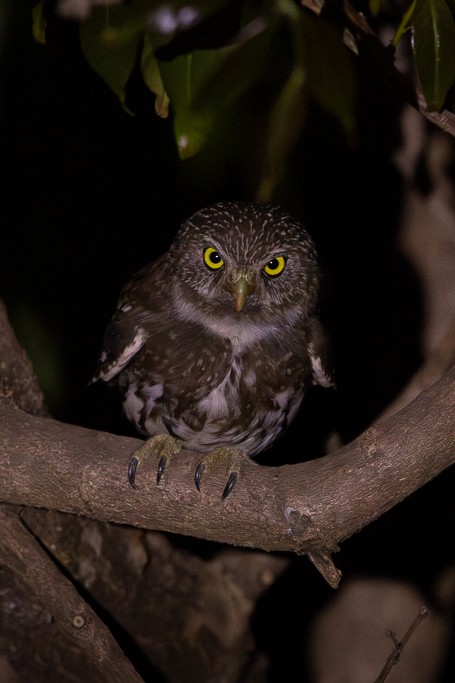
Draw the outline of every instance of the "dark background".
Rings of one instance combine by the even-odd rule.
[[[129,87],[129,102],[136,116],[125,114],[114,95],[90,69],[79,50],[76,26],[65,21],[52,24],[45,47],[32,40],[29,6],[9,2],[10,13],[1,53],[0,128],[0,288],[18,337],[31,356],[54,418],[116,433],[132,434],[115,393],[104,387],[87,387],[96,363],[106,325],[121,287],[135,271],[167,249],[180,223],[194,211],[211,202],[227,199],[252,199],[251,161],[237,152],[214,175],[210,149],[198,159],[181,163],[174,148],[171,123],[154,115],[153,99],[137,77]],[[322,314],[333,343],[337,383],[337,391],[316,389],[306,398],[303,410],[284,439],[260,460],[267,465],[320,456],[327,435],[337,430],[345,442],[362,432],[405,384],[420,362],[421,299],[418,280],[395,246],[403,195],[403,182],[390,159],[400,142],[399,106],[360,70],[362,92],[357,139],[348,144],[335,124],[315,109],[292,161],[291,183],[279,188],[276,199],[303,220],[318,245],[323,276]],[[430,594],[441,569],[454,560],[451,488],[454,474],[448,472],[344,544],[336,561],[346,577],[361,574],[405,577]],[[302,661],[289,662],[289,652],[299,648],[311,616],[332,594],[305,558],[296,558],[284,576],[261,601],[255,620],[259,645],[274,658],[272,680],[279,680],[286,665],[288,681],[300,680]],[[231,142],[227,131],[224,142],[228,149]]]

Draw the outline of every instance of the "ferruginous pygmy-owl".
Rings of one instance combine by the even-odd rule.
[[[232,457],[233,447],[252,457],[272,445],[294,417],[307,388],[313,384],[329,387],[332,383],[324,333],[317,316],[318,292],[318,270],[313,242],[301,224],[277,206],[238,202],[216,204],[198,212],[183,224],[168,252],[139,272],[121,293],[118,308],[106,331],[103,349],[94,380],[115,381],[120,389],[126,415],[144,435],[155,436],[149,443],[152,451],[162,455],[158,469],[158,483],[170,456],[182,447],[204,454],[197,464],[195,478],[198,489],[205,465],[220,457]],[[230,492],[239,473],[238,459],[234,458],[223,497]],[[130,462],[129,479],[134,487],[137,466],[144,456],[141,449]]]

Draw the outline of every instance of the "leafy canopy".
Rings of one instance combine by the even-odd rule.
[[[139,69],[146,87],[155,95],[155,112],[165,119],[171,112],[176,144],[182,159],[197,155],[226,116],[242,117],[246,101],[255,103],[262,135],[256,198],[267,201],[286,172],[289,158],[302,132],[309,107],[315,105],[332,117],[349,137],[355,130],[358,89],[355,60],[362,38],[373,34],[366,20],[346,0],[341,5],[330,0],[270,0],[266,1],[190,0],[133,0],[120,4],[119,0],[87,1],[94,6],[79,26],[81,48],[90,65],[116,95],[128,112],[127,87],[134,69]],[[393,42],[394,46],[410,33],[418,79],[429,110],[440,110],[455,79],[455,0],[413,0],[399,21]],[[46,0],[40,0],[33,10],[33,33],[38,42],[46,42]],[[370,0],[371,18],[388,13],[390,0]]]

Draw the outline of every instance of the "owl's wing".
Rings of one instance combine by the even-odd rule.
[[[331,345],[324,328],[317,318],[313,317],[311,322],[309,347],[309,353],[311,362],[313,377],[313,383],[327,388],[335,385],[333,367]]]
[[[138,272],[130,282],[125,286],[120,295],[116,312],[106,328],[102,350],[95,373],[90,383],[100,380],[108,382],[118,375],[123,369],[140,350],[146,342],[149,336],[143,323],[148,322],[160,312],[162,300],[159,286],[154,285],[162,280],[164,264],[163,257]],[[143,298],[151,292],[153,293],[151,297]]]
[[[118,311],[114,316],[107,327],[104,339],[102,352],[94,375],[90,383],[100,380],[108,382],[121,372],[123,369],[138,352],[142,347],[146,341],[147,337],[145,330],[141,327],[139,323],[129,319],[126,315],[122,315],[122,311]]]

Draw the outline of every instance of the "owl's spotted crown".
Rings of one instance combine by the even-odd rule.
[[[176,242],[195,234],[199,236],[204,234],[205,227],[208,241],[211,238],[228,240],[232,256],[239,260],[244,259],[253,260],[264,244],[271,249],[275,246],[279,248],[283,244],[306,243],[312,256],[315,255],[314,246],[310,237],[302,224],[284,210],[279,207],[271,205],[263,205],[250,202],[222,202],[203,209],[196,213],[184,223],[177,234]]]

